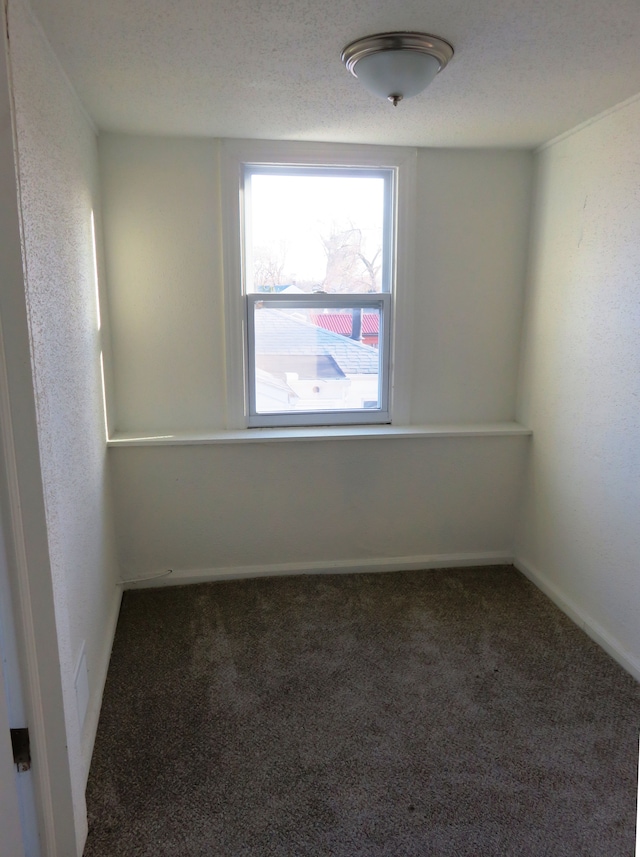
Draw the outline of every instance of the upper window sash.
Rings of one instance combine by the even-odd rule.
[[[318,164],[314,166],[294,165],[290,164],[278,165],[259,163],[248,163],[243,165],[240,190],[242,226],[242,277],[241,286],[243,294],[252,293],[250,247],[252,197],[251,180],[254,175],[292,176],[348,178],[374,178],[383,180],[383,222],[381,288],[382,292],[393,292],[395,281],[396,218],[395,214],[397,169],[392,167],[373,168],[369,167],[341,166]]]

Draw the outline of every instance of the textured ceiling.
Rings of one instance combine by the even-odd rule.
[[[84,104],[100,128],[127,132],[442,146],[533,146],[549,139],[640,91],[640,0],[403,0],[394,4],[369,0],[118,0],[30,0],[50,42]],[[423,94],[394,107],[371,96],[342,66],[339,52],[350,40],[376,32],[401,29],[426,31],[451,41],[456,51],[452,61]]]

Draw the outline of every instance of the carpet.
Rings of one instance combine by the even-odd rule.
[[[511,566],[369,574],[268,578],[126,592],[121,609],[87,791],[90,830],[84,857],[233,857],[321,855],[340,857],[505,857],[633,857],[640,699],[640,686]]]

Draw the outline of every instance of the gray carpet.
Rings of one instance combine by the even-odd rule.
[[[637,751],[640,724],[640,687],[513,568],[494,568],[249,580],[131,592],[124,596],[87,792],[90,828],[85,857],[225,857],[323,855],[342,857],[440,857],[561,857],[633,857]]]

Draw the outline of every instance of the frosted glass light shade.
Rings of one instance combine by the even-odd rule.
[[[431,83],[440,69],[440,64],[437,58],[429,54],[408,50],[391,50],[372,54],[359,60],[354,67],[354,72],[365,88],[375,95],[387,99],[397,95],[406,98],[419,94]]]
[[[395,105],[404,98],[416,95],[424,90],[443,67],[449,62],[454,52],[451,45],[438,37],[416,32],[388,32],[365,37],[352,42],[344,48],[341,57],[348,70],[373,94],[389,100]]]

